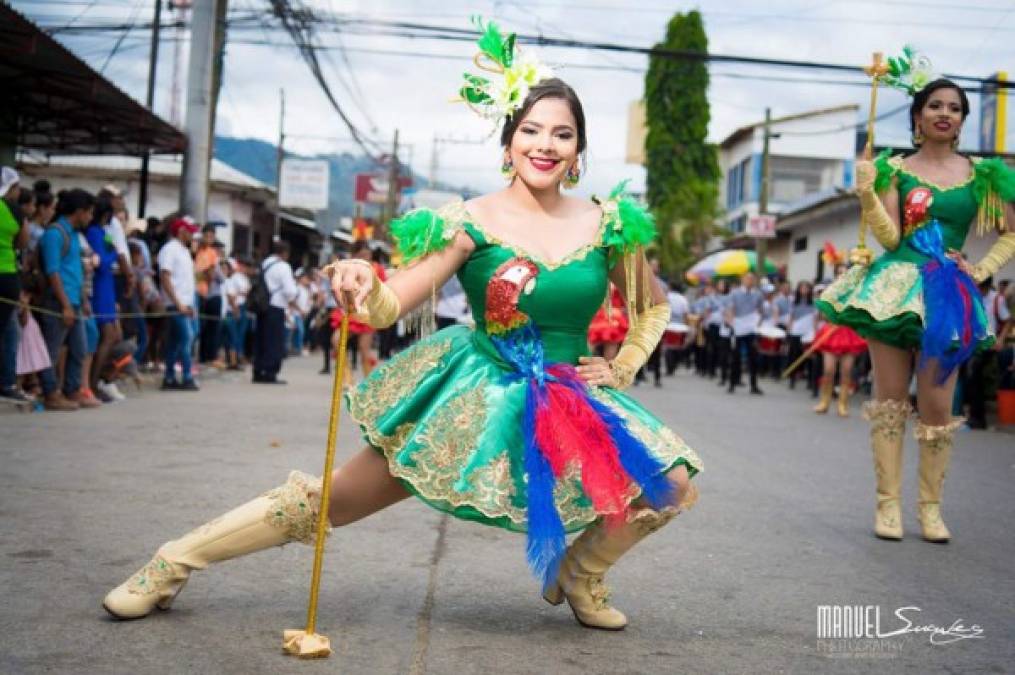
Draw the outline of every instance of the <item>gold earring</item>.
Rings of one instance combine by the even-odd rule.
[[[503,161],[500,170],[502,177],[509,182],[515,178],[516,172],[512,160],[507,155]]]
[[[922,131],[922,128],[918,125],[912,136],[912,144],[915,146],[920,146],[924,142],[925,138]]]
[[[563,189],[572,189],[576,187],[580,180],[581,173],[576,162],[568,170],[565,175],[562,185]]]

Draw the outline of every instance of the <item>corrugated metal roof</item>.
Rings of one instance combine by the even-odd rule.
[[[3,104],[0,108],[0,130],[13,136],[18,147],[50,152],[71,153],[103,153],[180,152],[185,148],[186,138],[182,132],[144,107],[7,4],[0,2],[0,79],[3,83]]]

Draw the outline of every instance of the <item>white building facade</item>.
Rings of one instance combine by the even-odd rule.
[[[858,105],[846,105],[772,119],[769,126],[769,189],[768,212],[775,213],[811,194],[834,189],[847,189],[852,186],[856,138]],[[748,218],[758,214],[762,182],[762,157],[764,142],[764,122],[759,122],[736,130],[719,145],[719,161],[723,179],[720,189],[720,206],[724,211],[723,225],[736,237],[744,232]]]

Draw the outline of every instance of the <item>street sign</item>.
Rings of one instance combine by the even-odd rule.
[[[329,170],[328,162],[324,160],[308,160],[286,159],[281,163],[279,204],[283,207],[301,208],[313,211],[325,210],[328,206]]]
[[[355,179],[355,201],[376,204],[386,204],[388,197],[388,175],[356,174]],[[399,189],[404,190],[412,185],[411,177],[406,176],[399,176]]]
[[[762,238],[766,239],[775,238],[776,234],[776,217],[773,215],[756,215],[748,218],[745,231],[748,236],[756,238]]]

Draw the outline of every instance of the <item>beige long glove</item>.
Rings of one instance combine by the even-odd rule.
[[[356,259],[337,261],[324,270],[330,276],[336,267],[340,265],[357,264],[365,266],[370,270],[372,277],[372,286],[364,302],[365,315],[353,313],[351,317],[364,322],[376,329],[384,329],[394,324],[398,319],[401,312],[400,301],[396,295],[376,274],[372,265],[367,261]]]
[[[874,189],[876,170],[872,161],[861,161],[856,164],[857,190],[861,206],[861,217],[867,224],[871,232],[879,243],[887,250],[894,250],[899,246],[900,238],[900,228],[891,218]]]
[[[973,277],[977,284],[994,275],[1015,256],[1015,232],[1007,232],[1000,236],[983,259],[973,266]]]
[[[627,335],[617,355],[610,363],[610,368],[614,375],[616,389],[625,389],[632,384],[639,369],[645,364],[660,341],[669,322],[670,310],[668,303],[661,303],[648,308],[639,314],[636,327],[628,331]]]

